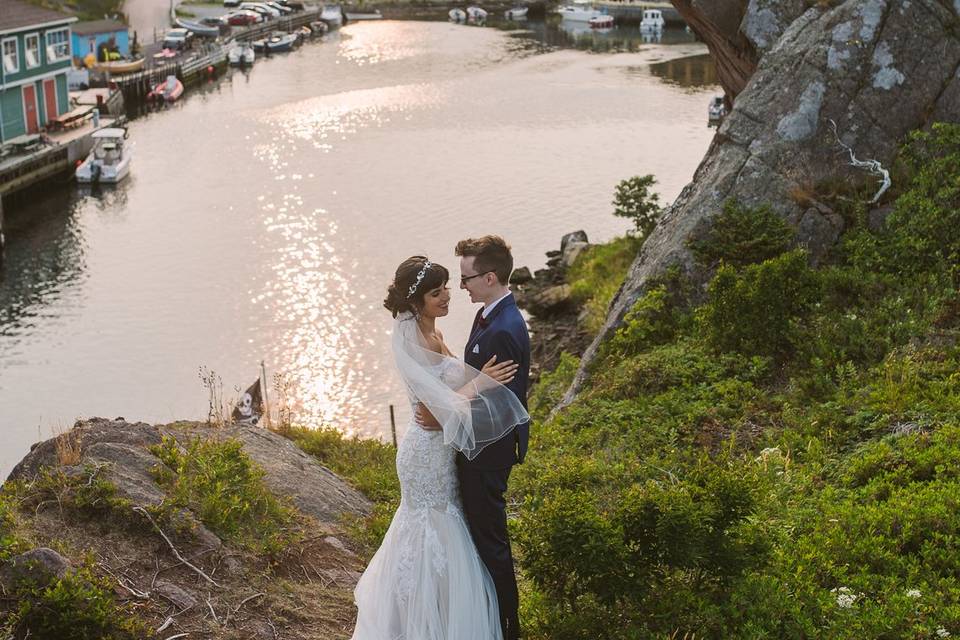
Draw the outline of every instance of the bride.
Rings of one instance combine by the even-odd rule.
[[[412,405],[421,401],[442,426],[440,430],[425,430],[412,420],[397,453],[396,466],[401,488],[401,502],[382,543],[354,590],[359,615],[352,640],[502,640],[495,586],[474,545],[462,509],[455,463],[457,450],[472,460],[482,449],[530,418],[514,394],[502,385],[511,381],[518,366],[511,362],[496,363],[493,357],[479,372],[454,357],[436,326],[436,318],[447,315],[450,297],[447,268],[415,255],[399,265],[384,304],[395,318],[392,340],[393,353]]]

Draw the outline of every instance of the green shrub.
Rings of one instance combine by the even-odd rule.
[[[614,215],[630,219],[634,223],[636,231],[643,237],[648,236],[655,226],[662,211],[659,205],[659,195],[650,190],[657,181],[652,174],[643,176],[636,176],[623,180],[616,186],[613,204],[615,208]]]
[[[626,276],[642,245],[642,238],[629,235],[601,245],[592,245],[579,255],[573,265],[567,270],[566,279],[571,285],[571,295],[575,302],[585,309],[587,313],[584,325],[590,333],[596,333],[602,327],[609,305]]]
[[[558,404],[573,381],[579,366],[579,358],[566,352],[562,352],[558,363],[554,370],[543,374],[529,396],[528,401],[529,414],[536,423],[545,420],[553,408]]]
[[[297,529],[297,511],[272,494],[263,483],[264,471],[244,452],[242,443],[232,439],[221,442],[194,438],[183,448],[174,437],[164,437],[162,443],[150,449],[163,462],[154,469],[157,480],[168,492],[170,506],[190,509],[212,531],[224,540],[255,550],[272,553],[281,551],[300,535]]]
[[[18,606],[8,622],[9,628],[15,631],[18,637],[31,637],[64,640],[135,640],[151,636],[151,631],[116,603],[111,582],[97,575],[86,565],[44,586],[26,584],[19,586],[16,595]]]
[[[737,267],[763,262],[777,257],[789,250],[794,244],[794,233],[784,220],[766,205],[754,208],[746,207],[733,200],[729,200],[724,203],[722,211],[714,219],[709,230],[702,239],[692,242],[690,247],[697,259],[708,266],[715,266],[722,262]]]
[[[818,292],[817,274],[808,266],[805,251],[795,250],[755,265],[749,265],[740,272],[727,265],[720,266],[708,289],[709,300],[699,311],[703,334],[710,345],[719,351],[736,351],[746,354],[783,358],[792,351],[800,334],[798,324],[816,300]]]
[[[17,535],[17,521],[16,496],[4,485],[0,490],[0,564],[10,557],[22,551],[22,544]]]

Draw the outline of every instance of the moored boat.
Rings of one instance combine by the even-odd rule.
[[[611,29],[614,25],[614,18],[609,15],[604,15],[591,18],[588,22],[589,26],[594,29]]]
[[[128,131],[122,128],[104,128],[93,133],[94,147],[83,162],[77,167],[76,174],[77,181],[84,184],[113,183],[119,182],[128,175],[131,159],[131,148],[123,143]]]
[[[467,15],[465,11],[461,9],[457,8],[452,8],[448,13],[448,17],[450,21],[457,23],[464,23],[467,19]]]
[[[324,4],[320,17],[321,20],[328,24],[331,29],[339,28],[343,23],[343,13],[340,5],[336,4]]]
[[[719,126],[722,122],[727,113],[726,106],[723,96],[714,96],[711,100],[708,107],[708,126]]]
[[[472,6],[466,8],[467,21],[469,24],[482,25],[487,21],[488,12],[481,8],[476,6]]]
[[[154,90],[148,94],[148,100],[154,100],[163,101],[169,103],[178,100],[181,96],[184,90],[182,82],[173,75],[168,75],[165,81],[155,86]]]
[[[136,72],[143,68],[145,61],[144,57],[132,60],[115,60],[107,62],[100,62],[95,65],[94,69],[101,72],[107,72],[111,74],[119,74]]]
[[[309,23],[309,27],[313,30],[316,35],[323,35],[329,31],[329,27],[327,23],[321,20],[317,20]]]
[[[666,24],[661,11],[657,9],[648,9],[643,11],[643,17],[640,24],[640,29],[643,31],[659,31],[663,29]]]
[[[527,18],[528,8],[526,7],[515,7],[505,11],[505,18],[508,20],[521,20]]]
[[[274,53],[290,51],[298,40],[298,34],[276,32],[265,41],[264,47],[268,53]]]
[[[575,2],[574,4],[561,6],[557,11],[561,16],[564,21],[583,22],[589,22],[590,19],[604,15],[601,11],[593,7],[592,3],[586,2]]]
[[[176,22],[179,27],[184,28],[198,35],[208,37],[217,37],[219,34],[219,27],[215,26],[207,25],[178,18]]]

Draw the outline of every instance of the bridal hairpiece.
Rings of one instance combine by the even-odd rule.
[[[413,285],[411,285],[408,291],[406,298],[408,299],[412,297],[416,293],[417,289],[425,276],[427,271],[433,264],[428,260],[427,260],[419,272]]]

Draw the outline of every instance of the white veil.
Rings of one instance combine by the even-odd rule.
[[[412,313],[407,312],[399,315],[395,320],[392,340],[393,352],[398,370],[413,401],[423,403],[441,425],[445,442],[472,460],[487,446],[497,441],[518,425],[529,421],[529,415],[515,394],[508,388],[458,359],[429,350]]]

